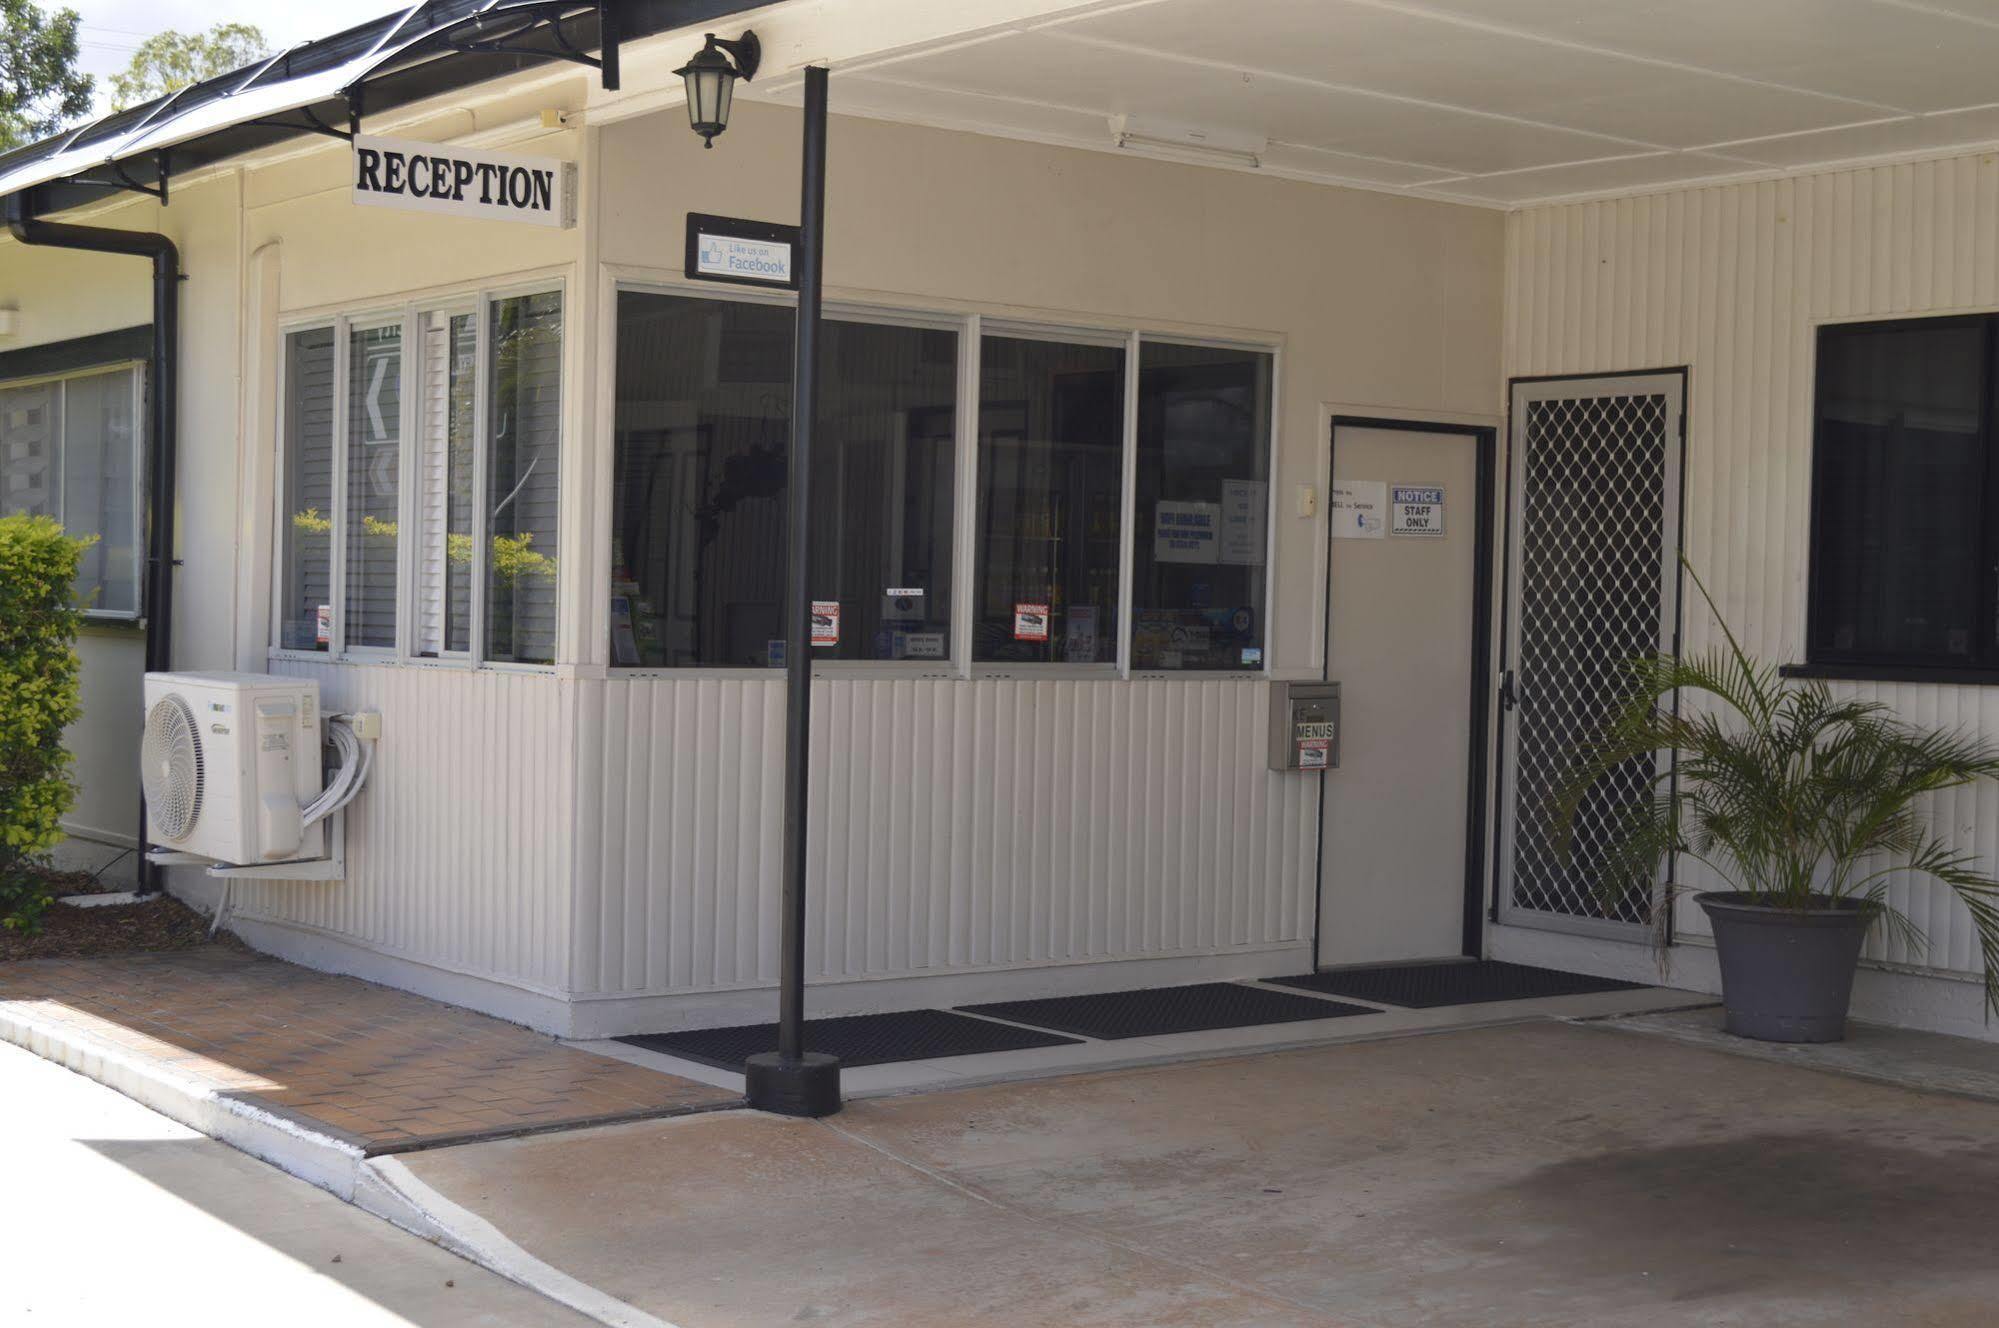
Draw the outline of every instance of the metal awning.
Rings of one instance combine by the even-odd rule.
[[[109,190],[135,190],[164,198],[169,176],[305,134],[351,135],[363,109],[374,113],[556,60],[602,68],[608,86],[615,86],[618,42],[624,37],[644,36],[754,7],[739,0],[422,0],[376,21],[295,46],[254,64],[0,155],[0,197],[38,188],[44,213],[91,200]]]

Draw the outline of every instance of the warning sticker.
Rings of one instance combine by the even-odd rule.
[[[1048,641],[1050,632],[1050,606],[1045,603],[1022,603],[1016,603],[1014,610],[1014,639],[1024,641]]]
[[[1298,768],[1305,770],[1324,770],[1329,768],[1329,761],[1331,742],[1330,738],[1303,738],[1298,741]]]
[[[1445,490],[1439,486],[1416,486],[1394,485],[1391,491],[1389,534],[1400,536],[1444,536]]]
[[[839,601],[811,601],[811,646],[816,647],[830,647],[838,645],[840,637],[840,623],[841,607]]]

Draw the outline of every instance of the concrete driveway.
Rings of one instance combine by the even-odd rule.
[[[823,1123],[734,1112],[437,1150],[408,1157],[411,1171],[548,1263],[681,1328],[808,1322],[829,1325],[1578,1325],[1991,1324],[1999,1319],[1999,1106],[1862,1081],[1588,1025],[1533,1023],[864,1102]]]
[[[588,1320],[220,1142],[202,1136],[107,1088],[17,1047],[0,1044],[0,1124],[8,1149],[0,1183],[0,1324],[78,1328],[122,1325],[282,1326],[286,1328],[592,1328]]]

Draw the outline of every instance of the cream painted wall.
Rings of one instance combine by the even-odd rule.
[[[1488,210],[835,115],[830,127],[825,277],[829,297],[1016,316],[1281,339],[1276,590],[1270,655],[1274,669],[1303,673],[1320,664],[1322,520],[1300,520],[1289,497],[1299,485],[1323,483],[1322,405],[1492,416],[1502,398],[1497,338],[1503,293],[1504,217]],[[676,276],[683,265],[684,216],[690,210],[784,222],[797,219],[799,115],[786,109],[739,101],[729,131],[705,152],[677,109],[617,123],[602,130],[601,261]]]
[[[1999,309],[1999,155],[1980,154],[1525,210],[1508,218],[1507,372],[1520,375],[1587,373],[1684,365],[1689,367],[1685,520],[1687,554],[1748,649],[1774,664],[1804,660],[1815,336],[1822,323]],[[1929,976],[1930,995],[1886,995],[1880,979],[1863,979],[1855,1014],[1999,1038],[1999,1027],[1980,1020],[1969,980],[1983,970],[1970,918],[1945,888],[1923,881],[1901,881],[1891,896],[1929,936],[1928,949],[1917,949],[1877,929],[1867,949],[1870,962]],[[1855,681],[1832,684],[1839,692],[1884,702],[1912,721],[1999,739],[1999,688]],[[1999,860],[1999,787],[1989,783],[1936,796],[1930,809],[1936,828],[1990,870]],[[1684,622],[1689,650],[1717,641],[1713,620],[1689,590]],[[1684,934],[1704,940],[1707,927],[1698,909],[1683,901],[1676,919]]]
[[[63,217],[93,225],[164,232],[176,241],[188,280],[183,284],[180,449],[176,556],[180,559],[173,625],[177,668],[230,668],[236,604],[227,591],[235,576],[240,180],[233,171],[175,190],[167,209],[143,199]],[[138,812],[136,754],[142,644],[134,630],[87,630],[80,641],[83,715],[70,733],[80,797],[67,823],[74,833],[128,840],[135,835]],[[0,350],[61,340],[151,322],[151,273],[147,260],[25,245],[0,239],[0,303],[22,309],[21,333],[0,341]]]

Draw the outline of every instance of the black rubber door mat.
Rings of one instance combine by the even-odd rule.
[[[926,1010],[808,1019],[805,1024],[806,1050],[836,1055],[846,1068],[1060,1045],[1075,1045],[1073,1038],[991,1022],[941,1010]],[[772,1023],[622,1037],[619,1042],[731,1071],[741,1071],[749,1055],[777,1050],[777,1024]]]
[[[1226,982],[997,1003],[962,1007],[965,1011],[1104,1040],[1113,1040],[1379,1013],[1369,1008]]]
[[[1275,985],[1409,1008],[1425,1008],[1637,989],[1646,985],[1491,960],[1341,969],[1267,980]]]

